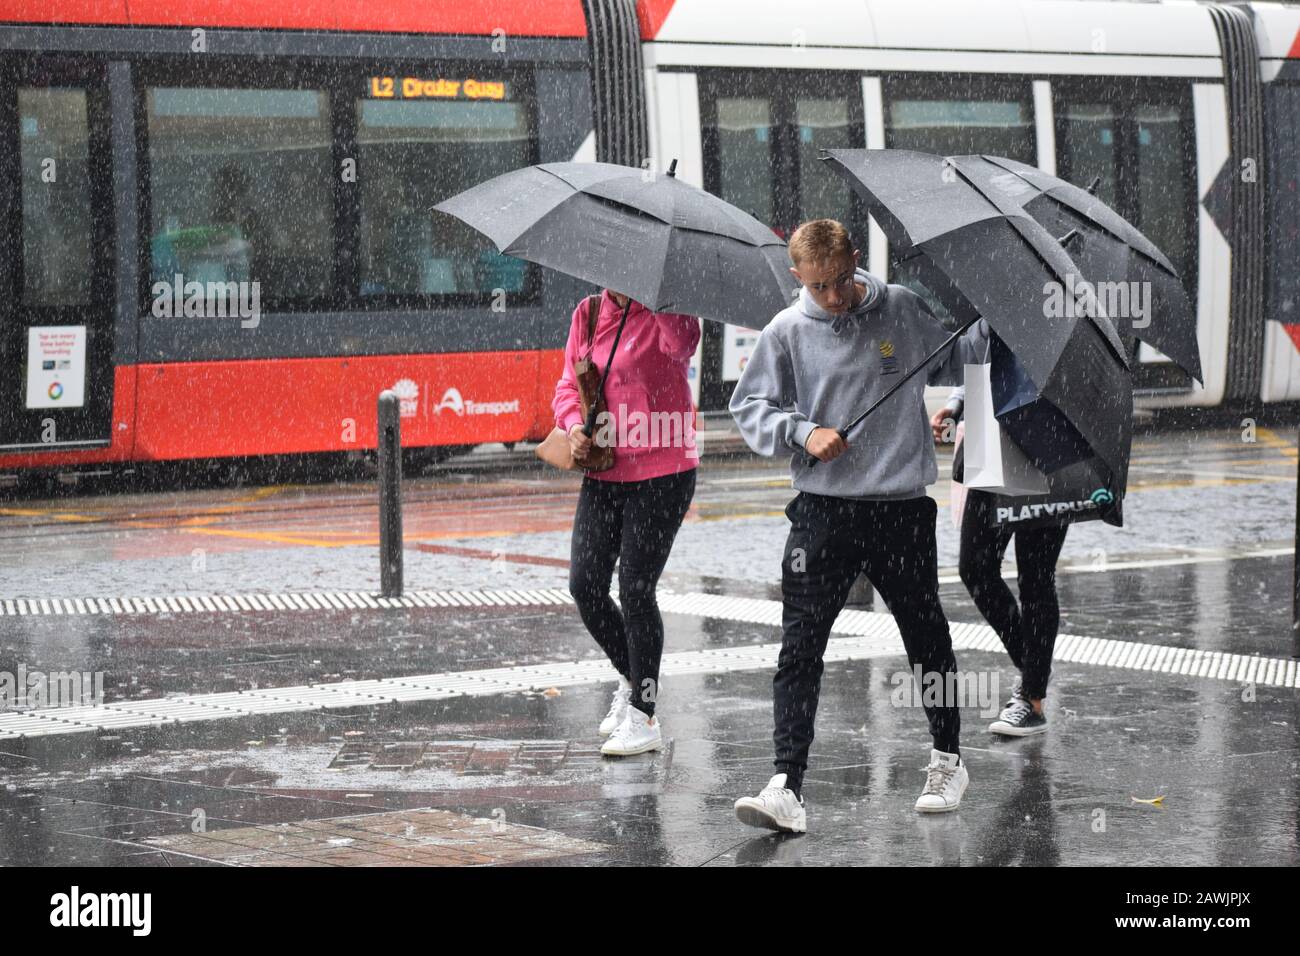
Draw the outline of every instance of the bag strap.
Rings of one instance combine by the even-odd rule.
[[[587,313],[587,331],[588,353],[594,357],[595,337],[596,326],[598,321],[601,296],[597,295],[588,296],[586,301]]]

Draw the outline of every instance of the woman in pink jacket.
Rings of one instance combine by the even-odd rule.
[[[600,731],[609,737],[601,749],[605,755],[624,756],[658,749],[662,742],[661,722],[654,716],[664,629],[654,592],[678,530],[693,498],[698,451],[695,444],[694,413],[687,368],[701,336],[697,318],[651,311],[633,301],[604,390],[604,408],[592,437],[585,436],[574,362],[589,354],[603,372],[628,298],[608,290],[602,292],[593,345],[588,340],[586,300],[575,310],[565,351],[564,372],[557,386],[553,404],[557,426],[567,431],[576,458],[584,459],[593,441],[615,447],[613,468],[583,476],[571,541],[570,589],[583,621],[619,674],[619,683]],[[609,595],[615,562],[619,564],[619,605]]]

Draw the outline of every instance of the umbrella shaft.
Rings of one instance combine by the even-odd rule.
[[[836,430],[841,438],[847,441],[848,433],[871,414],[913,377],[922,370],[947,349],[976,322],[981,318],[977,315],[967,321],[950,335],[947,339],[916,366],[910,370],[869,408],[847,425]],[[808,459],[808,468],[815,467],[818,461],[816,457],[810,455]]]
[[[913,377],[929,365],[932,361],[955,343],[957,339],[980,319],[978,315],[965,323],[952,333],[944,342],[933,351],[920,363],[908,372],[893,386],[864,412],[845,427],[839,430],[839,434],[847,440],[848,433],[865,419]]]

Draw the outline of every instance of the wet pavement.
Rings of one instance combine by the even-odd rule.
[[[940,520],[941,594],[963,670],[978,689],[962,713],[970,786],[959,813],[931,818],[913,812],[929,750],[923,713],[895,693],[907,663],[888,616],[863,607],[845,612],[833,633],[807,786],[810,833],[786,839],[743,828],[730,804],[763,786],[771,772],[771,671],[779,638],[779,558],[790,491],[782,464],[743,456],[705,458],[696,497],[661,585],[667,652],[659,707],[668,740],[663,752],[620,760],[601,759],[595,727],[606,711],[612,678],[566,597],[568,534],[577,482],[538,470],[525,455],[453,463],[406,482],[406,597],[379,601],[374,486],[366,482],[154,492],[82,489],[53,498],[0,497],[0,676],[59,672],[101,676],[105,706],[0,711],[0,864],[180,865],[927,864],[1296,865],[1300,860],[1300,698],[1290,625],[1296,465],[1295,429],[1260,430],[1252,444],[1230,429],[1138,437],[1124,530],[1087,522],[1072,529],[1061,560],[1062,625],[1044,738],[1005,742],[985,729],[1015,676],[956,577],[956,530]],[[931,491],[944,511],[949,489],[944,478]]]

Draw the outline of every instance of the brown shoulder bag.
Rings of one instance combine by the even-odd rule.
[[[536,449],[535,453],[544,462],[562,470],[581,470],[592,473],[608,470],[614,463],[614,448],[596,445],[586,457],[580,460],[573,456],[568,434],[557,426]],[[599,313],[600,295],[587,298],[587,353],[574,363],[584,423],[594,403],[597,415],[605,410],[604,399],[600,392],[600,372],[594,360],[595,331]]]

